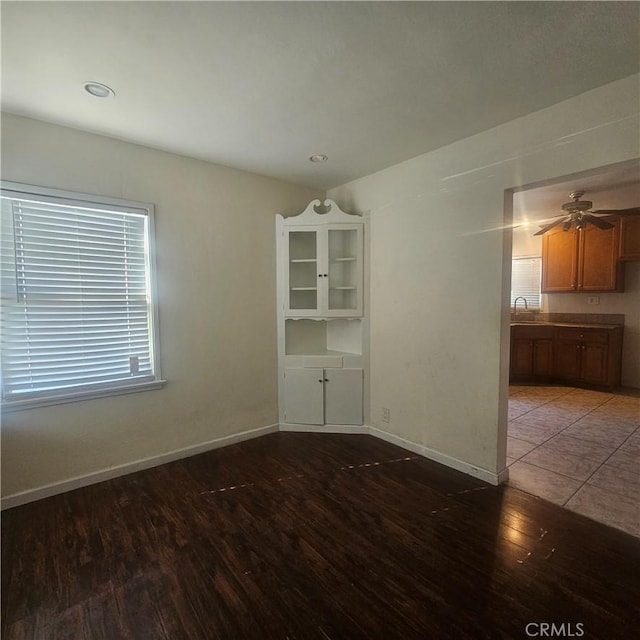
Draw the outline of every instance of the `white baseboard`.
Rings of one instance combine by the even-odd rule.
[[[215,449],[223,447],[278,431],[278,425],[274,424],[219,438],[159,455],[120,465],[88,474],[7,496],[2,498],[0,508],[3,510],[107,480],[139,471]]]
[[[498,485],[504,483],[508,480],[508,469],[503,469],[500,473],[495,473],[421,445],[375,427],[364,425],[310,425],[282,423],[278,426],[280,431],[289,432],[341,433],[368,434],[401,447],[407,450],[486,482],[493,485]]]
[[[376,427],[369,427],[369,433],[373,436],[395,445],[399,446],[412,452],[486,482],[495,485],[505,482],[508,478],[508,470],[505,469],[499,473],[495,473],[488,470],[484,469],[416,443],[412,442],[394,434],[384,431]]]
[[[301,432],[324,433],[338,433],[361,434],[369,434],[369,427],[365,425],[314,425],[287,423],[281,423],[279,426],[279,430],[285,432]]]
[[[504,484],[508,482],[509,478],[509,471],[508,467],[505,467],[504,469],[497,474],[497,480],[498,480],[497,484]]]
[[[293,432],[368,434],[459,471],[495,485],[508,481],[508,469],[504,469],[497,474],[431,449],[375,427],[364,425],[324,425],[274,424],[238,433],[140,460],[113,467],[7,496],[1,499],[0,508],[3,510],[114,478],[157,466],[278,431]]]

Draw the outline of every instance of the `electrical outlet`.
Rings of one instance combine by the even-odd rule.
[[[600,297],[598,296],[588,296],[588,304],[593,305],[599,305],[600,303]]]
[[[390,409],[388,408],[382,408],[382,422],[386,423],[390,423]]]

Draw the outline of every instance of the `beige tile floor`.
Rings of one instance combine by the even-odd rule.
[[[640,393],[610,393],[555,386],[511,386],[510,390],[507,459],[509,467],[509,484],[586,516],[640,537]]]

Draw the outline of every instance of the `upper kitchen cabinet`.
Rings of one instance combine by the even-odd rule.
[[[350,221],[356,216],[344,214],[333,205],[332,213],[321,214],[314,210],[309,210],[294,218],[281,220],[278,231],[281,235],[279,240],[283,249],[280,254],[283,261],[284,315],[288,317],[361,317],[363,310],[363,223]]]
[[[612,228],[602,230],[589,223],[581,230],[574,228],[565,231],[560,227],[552,229],[544,234],[542,242],[542,293],[573,292],[592,292],[623,291],[623,273],[622,266],[618,259],[620,248],[620,219],[611,216],[607,220],[613,224]]]
[[[573,227],[566,232],[559,228],[555,228],[545,233],[542,238],[542,280],[541,289],[543,293],[564,292],[576,290],[577,282],[578,250],[578,231]]]
[[[619,259],[623,261],[640,261],[640,216],[636,215],[622,215],[620,222],[621,229],[620,238],[620,254]]]

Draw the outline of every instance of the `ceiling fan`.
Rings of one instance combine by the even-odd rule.
[[[562,224],[563,231],[568,231],[571,227],[575,225],[576,229],[583,229],[588,222],[601,229],[605,229],[612,228],[614,225],[609,222],[598,217],[598,215],[633,214],[640,214],[640,207],[634,207],[625,209],[611,210],[592,210],[592,201],[582,200],[579,199],[584,195],[585,191],[574,191],[568,195],[573,200],[562,205],[563,214],[556,216],[556,220],[544,226],[537,232],[533,235],[542,235],[557,225]]]

